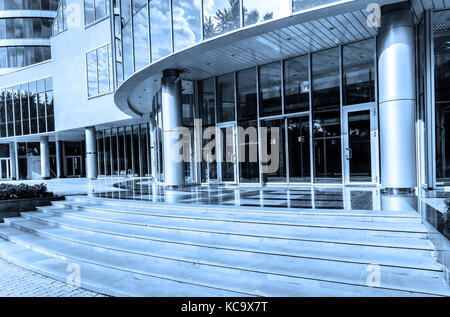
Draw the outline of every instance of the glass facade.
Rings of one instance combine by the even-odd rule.
[[[113,91],[112,80],[112,64],[111,45],[107,44],[86,54],[87,73],[88,83],[88,96],[90,97],[107,93]]]
[[[433,19],[433,26],[432,26],[434,46],[434,60],[435,80],[434,78],[435,87],[434,91],[435,97],[435,119],[436,165],[436,183],[446,185],[450,184],[450,92],[450,11],[434,12]]]
[[[84,0],[84,2],[85,24],[88,25],[108,15],[109,13],[109,0]]]
[[[66,30],[67,30],[67,15],[66,8],[67,10],[66,4],[66,0],[61,0],[59,3],[54,21],[53,20],[52,35],[56,35]]]
[[[0,89],[0,137],[8,137],[26,135],[47,132],[55,131],[54,114],[53,86],[51,77],[34,81]]]
[[[0,68],[12,68],[23,67],[42,62],[51,59],[51,50],[49,46],[9,46],[7,47],[0,47]]]
[[[0,19],[0,40],[9,39],[21,39],[44,38],[50,38],[52,34],[51,27],[53,19],[49,18],[37,18],[6,18]]]
[[[0,10],[49,10],[56,11],[58,4],[58,0],[0,0]]]

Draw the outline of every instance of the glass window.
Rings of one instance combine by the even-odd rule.
[[[200,98],[201,103],[200,106],[200,118],[201,116],[203,126],[208,126],[215,125],[215,99],[214,82],[214,78],[210,78],[199,82]]]
[[[238,142],[239,148],[238,152],[239,158],[239,167],[240,183],[259,183],[259,159],[258,146],[258,129],[256,120],[247,121],[239,122],[238,129]]]
[[[174,43],[174,50],[177,51],[193,45],[201,40],[201,5],[195,1],[189,0],[172,0],[173,14]]]
[[[285,112],[289,113],[305,111],[309,111],[309,94],[310,90],[308,66],[308,56],[306,55],[284,61],[285,89]]]
[[[88,78],[88,94],[89,96],[93,96],[98,94],[97,73],[97,55],[96,57],[97,52],[96,51],[92,51],[88,53],[87,54],[87,66],[88,70],[87,74]]]
[[[436,158],[436,179],[439,184],[447,185],[450,184],[450,151],[448,150],[450,147],[450,43],[450,25],[448,21],[450,20],[450,11],[433,12],[434,53],[435,66],[435,124]]]
[[[286,178],[285,133],[285,119],[278,119],[274,120],[261,120],[261,135],[262,139],[261,142],[264,142],[262,153],[262,158],[267,162],[263,162],[263,174],[264,182],[287,182]]]
[[[135,65],[136,72],[150,63],[150,54],[148,34],[148,15],[147,0],[133,0],[133,11],[134,43]]]
[[[310,165],[310,140],[309,115],[287,119],[287,130],[289,154],[289,182],[311,182]]]
[[[268,64],[260,67],[260,93],[261,103],[260,116],[267,116],[281,114],[282,110],[281,89],[281,62],[276,62],[274,63]]]
[[[257,119],[257,95],[256,78],[257,74],[256,72],[256,68],[249,68],[251,69],[244,70],[237,73],[238,93],[238,121],[253,119]]]
[[[348,105],[361,103],[370,102],[375,100],[375,91],[374,87],[375,83],[374,68],[374,60],[375,46],[374,39],[371,39],[363,41],[349,44],[343,46],[343,79],[344,105]]]
[[[341,160],[340,105],[340,86],[339,63],[339,48],[334,48],[312,54],[312,93],[314,149],[315,167],[315,174],[316,182],[332,183],[341,182],[342,175]]]
[[[85,23],[87,25],[93,23],[93,22],[102,18],[108,14],[109,10],[108,11],[109,1],[107,0],[84,0]]]
[[[293,0],[293,12],[301,11],[321,6],[331,4],[335,2],[340,2],[337,0],[307,0],[309,1],[301,0]]]
[[[240,14],[241,16],[240,0],[203,0],[204,18],[204,35],[205,39],[207,39],[236,29],[240,27]]]
[[[124,77],[126,78],[130,76],[134,71],[133,58],[133,43],[132,30],[130,2],[128,1],[121,1],[122,28],[123,50],[123,57]]]
[[[152,0],[150,3],[151,43],[152,59],[152,63],[168,55],[172,52],[171,44],[170,9],[170,0]]]
[[[234,83],[234,73],[229,74],[217,77],[217,114],[218,122],[235,121],[235,106]]]
[[[290,0],[269,1],[253,0],[243,0],[244,14],[244,24],[245,26],[273,19],[276,19],[290,15]]]
[[[109,44],[92,51],[91,51],[86,54],[87,73],[88,87],[88,97],[106,93],[112,91],[111,59],[111,48],[110,44]]]

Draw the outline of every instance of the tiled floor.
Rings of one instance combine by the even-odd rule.
[[[364,188],[351,187],[246,187],[213,185],[207,186],[190,186],[174,189],[154,184],[147,181],[134,181],[121,182],[122,191],[96,193],[95,195],[102,197],[122,199],[145,200],[157,202],[217,205],[229,205],[255,207],[288,208],[317,209],[373,210],[417,210],[417,196],[413,194],[403,195],[391,195],[382,193],[379,188],[368,187]]]

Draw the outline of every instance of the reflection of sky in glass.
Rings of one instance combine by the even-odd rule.
[[[207,38],[234,30],[240,26],[240,0],[203,0],[204,14],[204,28],[205,38]]]
[[[151,39],[152,60],[153,62],[171,53],[171,44],[170,11],[170,4],[169,0],[152,0],[150,3]]]
[[[253,0],[243,0],[244,12],[244,25],[249,25],[260,22],[268,20],[275,18],[275,19],[287,16],[290,14],[290,1],[288,0],[269,1]]]
[[[338,2],[338,0],[293,0],[293,10],[294,12],[308,9],[336,2]]]
[[[201,40],[201,0],[173,0],[173,12],[174,34],[174,42],[175,50],[180,50],[189,46]]]
[[[109,91],[109,85],[108,64],[108,53],[107,46],[98,49],[98,70],[99,90],[99,94],[101,94]]]
[[[148,64],[149,64],[149,54],[148,31],[148,13],[147,6],[145,3],[144,6],[141,6],[135,10],[133,10],[134,14],[133,22],[134,28],[134,38],[135,60],[136,72]],[[132,3],[135,4],[135,1]]]
[[[97,72],[96,57],[96,53],[97,52],[94,51],[87,53],[87,57],[88,77],[88,89],[89,87],[88,95],[91,96],[95,95],[98,93],[97,86]]]

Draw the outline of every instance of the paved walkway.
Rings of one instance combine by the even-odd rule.
[[[0,259],[0,297],[104,297],[104,295],[81,288],[67,286],[67,284],[21,268]]]

